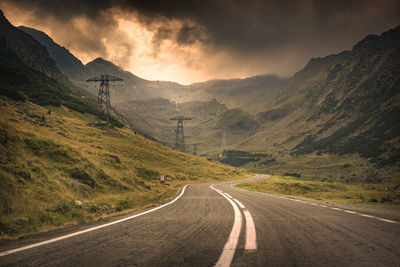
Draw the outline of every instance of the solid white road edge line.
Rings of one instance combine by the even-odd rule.
[[[248,250],[256,250],[257,248],[256,238],[256,234],[254,222],[252,217],[249,211],[248,210],[244,210],[243,212],[246,220],[246,238],[245,249]],[[239,206],[240,208],[244,209],[246,208],[239,200],[235,199],[233,199]]]
[[[222,195],[225,199],[227,199],[232,206],[233,207],[235,216],[233,226],[230,235],[216,264],[214,265],[219,267],[226,266],[230,266],[231,262],[232,262],[233,258],[237,245],[241,230],[242,224],[242,216],[240,211],[237,205],[229,198],[223,193],[218,192],[211,184],[210,188],[215,191]]]
[[[26,250],[37,247],[51,243],[62,240],[89,232],[103,228],[116,224],[147,214],[153,212],[169,205],[173,203],[179,199],[184,193],[186,188],[189,185],[185,185],[182,190],[180,194],[174,199],[171,201],[167,203],[157,207],[138,214],[131,216],[115,221],[90,228],[80,231],[76,232],[66,235],[51,239],[37,243],[14,249],[6,251],[0,253],[0,257],[12,254],[18,252]]]
[[[374,219],[379,220],[385,222],[396,224],[400,224],[400,222],[382,218],[366,214],[364,214],[347,210],[331,207],[329,206],[319,205],[311,202],[299,200],[287,197],[270,194],[256,191],[252,191],[240,188],[234,186],[238,184],[232,184],[231,186],[233,189],[246,191],[248,192],[252,192],[261,194],[278,198],[294,201],[302,203],[321,207],[326,208],[330,208],[333,210],[342,211],[351,214],[353,214]]]
[[[240,208],[245,209],[246,208],[239,200],[235,199],[233,199],[239,206]]]

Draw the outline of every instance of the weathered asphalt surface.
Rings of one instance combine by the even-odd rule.
[[[220,194],[210,189],[210,184],[188,186],[183,196],[172,204],[156,211],[121,223],[42,246],[0,257],[0,266],[213,266],[218,260],[232,229],[234,214],[231,204]],[[400,224],[386,222],[366,217],[258,193],[235,189],[229,186],[237,182],[216,183],[215,187],[227,193],[244,204],[253,217],[257,238],[257,250],[248,252],[244,248],[245,241],[246,223],[243,218],[242,229],[231,266],[400,266]],[[72,232],[75,228],[40,235],[36,238],[0,244],[0,252]]]

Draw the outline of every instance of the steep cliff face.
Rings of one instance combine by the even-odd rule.
[[[83,64],[79,59],[74,56],[65,48],[60,46],[56,43],[47,35],[43,32],[35,29],[23,26],[20,26],[17,28],[27,33],[33,37],[41,44],[46,47],[51,59],[53,59],[62,73],[66,75],[68,79],[79,86],[83,86],[87,78],[85,74],[85,68]]]
[[[55,63],[51,58],[48,53],[45,46],[43,46],[36,41],[32,36],[16,28],[8,22],[3,13],[0,9],[0,39],[2,40],[0,43],[2,50],[14,55],[26,65],[35,70],[42,72],[47,76],[61,82],[65,82],[66,80],[65,76],[60,72]]]
[[[86,92],[74,86],[60,71],[47,52],[46,47],[38,43],[33,37],[11,25],[0,11],[0,77],[1,83],[0,90],[0,94],[18,100],[29,100],[37,104],[57,106],[63,105],[79,112],[96,113],[95,98]]]

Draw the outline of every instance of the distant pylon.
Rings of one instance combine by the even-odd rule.
[[[174,131],[176,131],[175,146],[174,146],[176,150],[178,150],[182,152],[185,152],[185,141],[184,137],[183,120],[191,120],[191,118],[189,118],[181,116],[177,116],[170,119],[171,120],[177,120],[177,129]]]
[[[198,145],[202,145],[204,143],[194,143],[193,146],[193,153],[194,155],[198,155],[198,151],[197,147]]]
[[[223,132],[221,144],[221,148],[219,156],[220,158],[223,157],[227,150],[226,137],[226,136],[225,132]]]
[[[196,155],[198,154],[197,149],[197,144],[194,144],[194,149],[193,154]]]
[[[103,74],[89,79],[88,78],[87,82],[100,82],[100,84],[97,101],[99,114],[97,115],[100,117],[105,116],[106,121],[110,124],[111,118],[111,106],[110,97],[109,82],[122,81],[123,81],[123,79],[113,76],[107,74]]]

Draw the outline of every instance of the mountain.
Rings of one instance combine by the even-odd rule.
[[[86,79],[85,72],[85,68],[83,64],[79,59],[74,56],[65,48],[60,46],[51,39],[48,35],[41,31],[31,28],[23,26],[20,26],[17,28],[27,33],[33,37],[41,44],[46,47],[49,54],[51,58],[55,61],[57,66],[68,78],[71,81],[78,86],[82,88],[83,83]]]
[[[124,79],[124,85],[111,88],[111,101],[116,104],[128,101],[133,101],[154,98],[164,98],[174,102],[184,102],[203,101],[207,102],[215,98],[219,102],[229,106],[231,108],[239,108],[247,111],[253,113],[257,112],[279,93],[280,88],[286,80],[272,75],[263,75],[242,79],[220,80],[215,80],[184,86],[174,82],[158,81],[151,81],[143,79],[117,66],[109,61],[99,58],[89,62],[85,65],[65,48],[55,43],[49,36],[42,32],[25,26],[19,26],[20,29],[32,35],[38,42],[47,47],[50,55],[60,69],[74,84],[95,94],[97,93],[97,88],[87,87],[86,80],[89,78],[104,73],[110,74]]]
[[[168,99],[170,95],[174,95],[177,92],[182,89],[182,86],[176,83],[161,81],[149,81],[141,78],[127,71],[126,71],[112,63],[101,58],[98,58],[84,65],[87,77],[92,77],[104,73],[110,74],[124,79],[123,86],[113,86],[111,90],[111,96],[112,102],[116,104],[127,101],[132,100],[132,101],[145,99],[162,97]],[[93,88],[95,92],[98,88]]]
[[[29,34],[26,34],[12,26],[4,16],[3,12],[0,10],[0,29],[1,37],[0,41],[2,50],[7,50],[8,53],[11,53],[15,56],[22,62],[29,67],[37,71],[39,71],[45,74],[49,77],[54,79],[60,82],[64,82],[65,78],[58,69],[55,63],[49,56],[45,47],[36,42]]]
[[[359,156],[368,161],[368,166],[382,171],[386,169],[397,170],[400,156],[400,125],[396,118],[400,118],[400,26],[379,35],[372,35],[368,36],[356,44],[351,51],[347,51],[322,58],[311,59],[305,67],[285,83],[279,94],[264,111],[257,114],[257,118],[263,126],[253,137],[243,141],[239,146],[244,150],[253,151],[269,151],[277,157],[290,153],[295,157],[307,156],[316,153],[320,155],[350,155]]]
[[[12,26],[0,11],[0,75],[2,83],[0,90],[1,93],[15,99],[23,100],[27,99],[41,105],[53,105],[58,106],[62,105],[81,112],[86,112],[94,114],[96,112],[94,98],[89,94],[83,90],[74,86],[60,71],[48,53],[45,46],[41,45],[30,35]]]
[[[279,91],[287,79],[283,79],[273,75],[261,75],[242,79],[218,80],[213,80],[205,82],[192,84],[187,89],[187,95],[183,94],[183,99],[210,99],[214,98],[231,108],[239,108],[251,113],[256,113],[262,110],[267,106],[270,105],[270,101],[279,95]]]
[[[228,110],[219,116],[218,120],[216,124],[216,128],[222,129],[225,131],[234,132],[232,133],[238,132],[242,132],[244,131],[249,133],[256,132],[260,126],[256,119],[250,114],[237,108]]]

